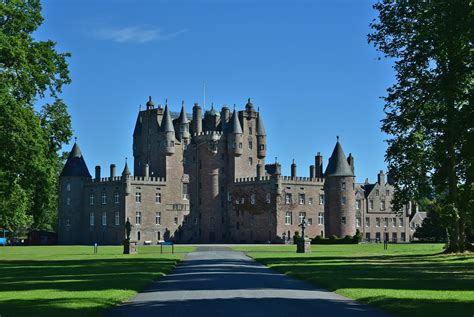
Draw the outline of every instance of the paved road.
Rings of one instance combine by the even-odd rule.
[[[130,316],[157,316],[161,317],[172,316],[202,317],[231,316],[243,317],[252,316],[329,316],[348,316],[352,317],[365,316],[371,316],[383,317],[387,315],[371,307],[357,303],[338,294],[317,288],[307,283],[278,273],[267,268],[239,252],[232,251],[225,247],[211,247],[198,247],[196,251],[188,254],[186,260],[180,263],[177,268],[158,282],[153,284],[134,298],[106,314],[107,317]]]

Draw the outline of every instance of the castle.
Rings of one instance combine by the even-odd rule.
[[[100,166],[96,166],[94,179],[90,174],[78,144],[74,144],[60,176],[58,228],[59,244],[121,244],[124,237],[124,223],[129,219],[132,225],[131,238],[137,240],[139,244],[155,244],[162,240],[186,243],[280,243],[290,239],[296,231],[301,231],[300,222],[305,219],[307,236],[353,236],[359,229],[365,241],[379,241],[387,237],[390,241],[405,242],[410,240],[414,226],[409,224],[417,209],[409,204],[401,211],[392,211],[391,204],[394,189],[381,170],[376,184],[356,183],[354,159],[351,153],[347,158],[338,139],[325,170],[320,152],[315,157],[315,164],[309,167],[309,177],[298,177],[296,162],[291,163],[291,176],[281,176],[281,164],[265,164],[267,145],[263,119],[250,100],[240,112],[223,106],[220,112],[212,108],[203,114],[199,104],[194,104],[192,116],[187,114],[183,103],[180,113],[171,113],[167,103],[164,108],[159,104],[156,108],[150,96],[145,110],[139,111],[133,134],[134,175],[132,176],[126,161],[122,174],[117,176],[115,164],[110,165],[110,177],[102,177]]]

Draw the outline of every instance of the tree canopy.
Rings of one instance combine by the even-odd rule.
[[[389,135],[386,158],[391,176],[395,183],[395,207],[400,208],[403,203],[413,199],[419,200],[425,197],[436,199],[442,206],[442,220],[448,231],[449,246],[448,251],[464,251],[466,247],[465,232],[471,230],[473,202],[472,195],[474,152],[473,67],[473,4],[471,0],[393,1],[384,0],[373,5],[378,12],[378,17],[370,25],[373,31],[368,36],[368,41],[387,57],[393,59],[396,78],[396,83],[386,91],[384,111],[386,115],[382,122],[382,130]]]
[[[69,140],[72,134],[70,117],[67,111],[67,107],[59,97],[63,86],[70,83],[67,59],[71,54],[57,52],[54,41],[38,41],[31,35],[42,24],[41,5],[38,0],[0,0],[0,149],[0,168],[1,182],[0,225],[18,233],[22,233],[30,228],[51,230],[55,224],[57,212],[57,195],[58,173],[61,165],[60,154],[61,146]],[[52,103],[41,105],[46,97],[52,99]]]

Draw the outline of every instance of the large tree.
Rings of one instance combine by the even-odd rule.
[[[39,229],[53,229],[57,212],[57,191],[58,173],[61,162],[59,152],[62,146],[71,136],[71,124],[66,105],[59,98],[63,85],[70,82],[68,67],[66,59],[70,54],[57,52],[53,41],[38,41],[31,35],[42,24],[41,5],[38,0],[0,0],[0,173],[1,177],[0,204],[0,225],[17,232],[30,228]],[[49,105],[44,102],[45,97],[52,101]]]
[[[396,192],[394,204],[399,207],[408,200],[429,197],[437,200],[442,206],[442,220],[447,229],[449,242],[448,252],[464,251],[466,247],[465,231],[470,230],[473,210],[472,194],[474,154],[473,63],[473,31],[474,6],[472,0],[390,1],[385,0],[374,4],[379,16],[370,25],[373,31],[368,37],[369,42],[387,57],[393,59],[396,76],[396,83],[388,89],[384,108],[386,116],[382,121],[382,130],[389,135],[386,159],[389,165],[389,171],[395,182]]]

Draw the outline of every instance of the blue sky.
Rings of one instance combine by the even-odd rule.
[[[323,1],[210,0],[190,1],[129,1],[51,0],[43,2],[44,23],[34,35],[39,39],[51,39],[57,42],[58,50],[73,53],[69,61],[72,84],[65,88],[62,97],[69,106],[74,132],[90,170],[99,164],[106,172],[110,163],[116,163],[121,171],[125,157],[132,158],[132,132],[140,104],[144,106],[150,94],[156,103],[164,103],[166,97],[173,111],[179,111],[183,99],[189,113],[194,102],[203,103],[203,82],[206,82],[206,109],[212,102],[220,108],[224,104],[242,109],[249,97],[260,110],[266,126],[268,144],[267,163],[273,162],[277,156],[285,174],[289,174],[291,159],[296,159],[299,176],[309,176],[308,166],[314,163],[314,154],[322,152],[326,166],[338,134],[347,156],[351,151],[355,158],[357,179],[374,181],[378,170],[387,168],[384,162],[386,136],[380,130],[380,121],[383,117],[383,102],[380,98],[395,79],[390,61],[377,59],[382,55],[367,43],[368,25],[376,15],[371,1],[353,0]]]

